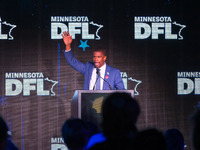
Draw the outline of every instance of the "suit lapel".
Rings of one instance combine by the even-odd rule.
[[[89,77],[88,75],[89,78],[88,79],[90,85],[90,81],[92,74],[92,72],[94,68],[94,64],[93,66],[90,66],[89,73]]]
[[[110,68],[106,63],[106,68],[104,78],[104,80],[108,81],[109,80],[110,72]],[[103,82],[103,88],[105,91],[105,87],[107,86],[107,83],[105,82]]]

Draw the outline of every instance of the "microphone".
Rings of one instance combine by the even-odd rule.
[[[98,79],[99,79],[100,75],[99,69],[100,70],[101,69],[96,68],[96,73],[98,76],[96,79],[95,83],[93,87],[93,91],[94,89],[96,84]]]
[[[100,69],[98,68],[96,68],[96,73],[99,77],[100,75]]]
[[[108,85],[111,91],[112,89],[112,88],[110,84],[103,78],[100,76],[100,69],[96,68],[96,73],[98,76],[95,82],[93,89],[94,90],[96,83],[99,78],[103,79],[103,81],[105,81]]]

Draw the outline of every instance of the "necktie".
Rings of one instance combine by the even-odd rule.
[[[100,69],[98,67],[97,69],[96,72],[97,70],[96,81],[97,79],[96,86],[96,90],[100,90]]]

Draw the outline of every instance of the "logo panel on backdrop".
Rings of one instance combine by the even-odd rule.
[[[178,95],[187,95],[192,93],[193,91],[195,95],[200,95],[200,72],[177,72],[177,86],[178,90],[177,88]]]
[[[29,96],[31,95],[31,91],[35,91],[38,97],[39,96],[50,96],[48,95],[54,96],[56,95],[54,91],[53,90],[54,86],[58,83],[58,81],[50,80],[48,77],[44,78],[44,76],[42,72],[20,72],[22,73],[16,72],[9,73],[11,72],[7,73],[5,73],[5,96],[16,96],[22,93],[23,93],[23,96]],[[46,90],[44,89],[46,84],[47,84],[47,82],[50,83],[50,90]],[[44,81],[48,81],[46,82]]]
[[[134,89],[134,95],[139,95],[139,93],[137,89],[138,87],[142,82],[141,80],[133,79],[132,77],[128,77],[127,72],[120,72],[121,74],[122,79],[126,90],[127,88],[128,90],[128,83],[129,83],[129,87],[130,89]],[[128,82],[129,81],[130,81],[132,82]],[[132,88],[133,87],[135,88]]]
[[[61,34],[65,31],[69,31],[69,32],[72,37],[73,40],[74,38],[75,40],[76,36],[81,35],[81,39],[86,40],[99,40],[102,38],[99,36],[99,32],[102,27],[103,29],[103,25],[96,23],[93,21],[89,21],[88,17],[86,16],[51,16],[51,39],[62,39],[62,38]],[[90,28],[95,28],[95,31],[91,31],[94,33],[90,33]]]
[[[65,144],[62,137],[52,137],[51,140],[51,150],[68,150],[68,149]]]
[[[153,39],[157,39],[176,40],[182,40],[184,39],[182,34],[183,29],[186,28],[186,25],[184,25],[175,21],[174,22],[170,16],[135,16],[134,19],[134,39],[146,39],[150,38]]]

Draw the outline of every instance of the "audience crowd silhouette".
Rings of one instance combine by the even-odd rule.
[[[87,140],[82,140],[86,142],[84,142],[84,147],[82,150],[88,149],[86,150],[184,150],[185,146],[183,134],[182,135],[181,131],[175,128],[169,129],[164,132],[156,128],[149,128],[138,131],[136,125],[138,117],[140,113],[140,107],[136,100],[127,93],[113,93],[103,102],[102,109],[102,122],[101,124],[102,128],[102,132],[91,133],[89,128],[87,128],[91,134],[85,132],[85,136],[87,137]],[[194,113],[192,118],[193,124],[192,135],[192,139],[195,150],[200,150],[200,105]],[[73,141],[79,143],[80,137]],[[68,145],[66,139],[65,141],[66,145]],[[63,135],[64,140],[66,135]],[[69,146],[68,149],[72,150]]]
[[[103,103],[102,108],[102,132],[100,132],[96,125],[78,118],[73,118],[66,120],[61,129],[61,131],[64,142],[69,150],[184,150],[185,146],[184,137],[180,130],[175,128],[169,129],[164,132],[156,128],[149,128],[138,131],[136,124],[138,117],[140,113],[140,107],[136,100],[127,93],[116,93],[111,94]],[[8,127],[4,120],[0,115],[0,150],[19,150],[11,140]],[[192,137],[192,143],[195,150],[200,150],[200,102],[192,115],[192,120],[193,128],[191,129]]]

